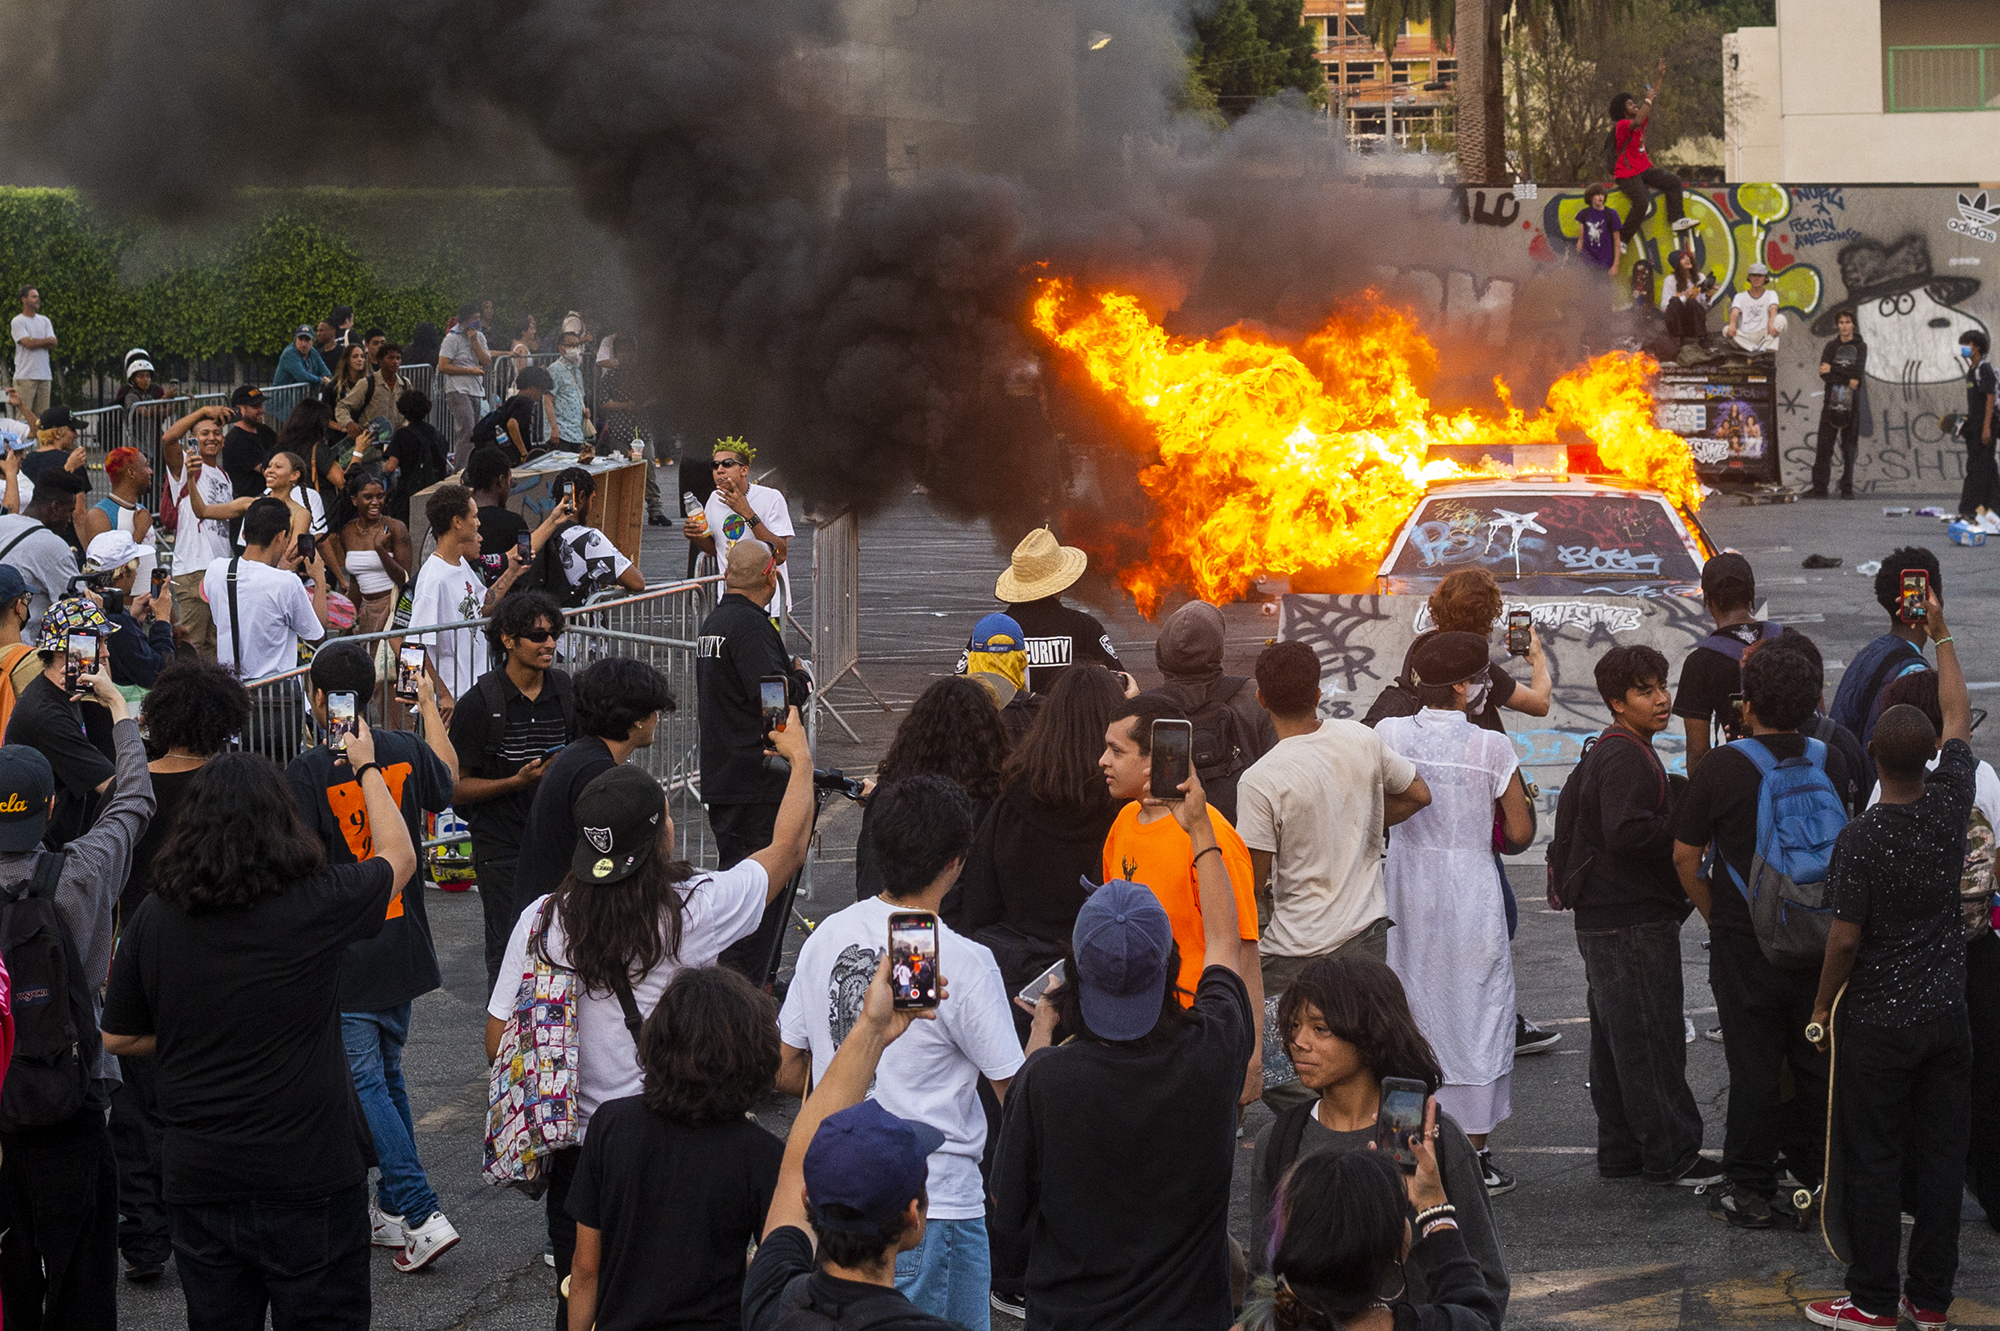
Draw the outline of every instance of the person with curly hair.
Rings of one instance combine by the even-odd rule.
[[[780,1059],[774,1000],[727,967],[700,967],[677,972],[638,1035],[643,1092],[599,1105],[566,1204],[577,1226],[569,1296],[572,1326],[734,1325],[740,1317],[745,1246],[757,1237],[777,1183],[785,1143],[746,1116],[775,1077]]]
[[[380,933],[417,869],[417,853],[375,755],[372,731],[360,720],[345,755],[359,782],[373,837],[370,856],[357,863],[330,867],[277,764],[255,753],[222,753],[199,767],[154,866],[154,889],[122,933],[105,1000],[104,1044],[110,1055],[156,1057],[159,1110],[164,1122],[164,1192],[190,1324],[243,1326],[271,1311],[277,1324],[365,1328],[371,1319],[366,1141],[341,1040],[336,1001],[340,956],[350,942]]]
[[[1376,1142],[1383,1077],[1418,1081],[1433,1095],[1443,1076],[1430,1045],[1414,1022],[1402,983],[1387,965],[1365,954],[1321,958],[1302,972],[1280,999],[1278,1021],[1287,1052],[1312,1098],[1286,1111],[1258,1135],[1253,1159],[1251,1211],[1254,1238],[1247,1253],[1254,1271],[1269,1271],[1272,1261],[1279,1199],[1287,1175],[1301,1162],[1317,1156],[1367,1154]],[[1511,1287],[1476,1151],[1456,1121],[1441,1109],[1436,1113],[1434,1147],[1445,1200],[1455,1206],[1462,1239],[1497,1310],[1504,1315]],[[1423,1302],[1439,1288],[1441,1270],[1431,1262],[1415,1262],[1405,1267],[1411,1302]]]
[[[956,782],[973,801],[973,826],[978,827],[1002,791],[1001,773],[1008,754],[1007,735],[985,689],[964,676],[937,678],[919,697],[897,730],[873,780],[876,790],[919,774],[945,776]],[[865,805],[856,844],[856,901],[863,901],[882,892],[883,875],[872,836],[872,808]]]

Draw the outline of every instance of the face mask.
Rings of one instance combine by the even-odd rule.
[[[1490,678],[1484,678],[1468,693],[1466,710],[1470,714],[1476,714],[1483,711],[1491,688]]]
[[[562,353],[565,360],[571,363],[576,363],[580,361],[581,353],[581,347],[563,348]]]

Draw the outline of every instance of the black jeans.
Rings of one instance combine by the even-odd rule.
[[[1798,1125],[1797,1150],[1786,1150],[1794,1173],[1804,1184],[1817,1185],[1823,1162],[1828,1058],[1803,1038],[1817,996],[1818,970],[1780,970],[1765,959],[1754,938],[1725,933],[1712,935],[1709,974],[1722,1029],[1729,1079],[1723,1167],[1731,1182],[1742,1190],[1769,1199],[1776,1191],[1778,1154],[1788,1117]],[[1788,1064],[1797,1112],[1784,1105],[1780,1087]],[[1735,891],[1733,882],[1719,878],[1714,891]]]
[[[484,948],[487,978],[487,994],[491,993],[496,984],[508,941],[526,903],[518,899],[515,886],[519,847],[510,847],[490,858],[482,850],[479,837],[472,837],[473,866],[484,920]]]
[[[743,804],[707,804],[706,811],[717,846],[719,868],[729,868],[771,844],[780,803],[747,803]],[[761,986],[768,981],[769,959],[774,942],[782,932],[789,918],[790,896],[782,890],[767,906],[756,933],[729,946],[719,959]]]
[[[369,1327],[371,1312],[370,1243],[366,1185],[361,1183],[330,1196],[298,1203],[249,1201],[195,1205],[168,1203],[176,1260],[191,1325],[209,1331],[262,1331],[267,1308],[275,1331],[309,1327],[317,1331]]]
[[[1621,227],[1621,240],[1629,241],[1644,221],[1649,209],[1653,190],[1665,193],[1670,223],[1684,218],[1682,183],[1678,176],[1655,165],[1638,176],[1616,178],[1616,183],[1630,201],[1631,208]]]
[[[114,1331],[116,1320],[118,1181],[112,1148],[102,1108],[87,1108],[69,1122],[52,1127],[0,1134],[0,1268],[0,1300],[4,1300],[7,1331]]]
[[[1834,441],[1838,436],[1842,452],[1842,475],[1839,492],[1849,496],[1853,490],[1853,475],[1858,443],[1858,415],[1850,411],[1845,425],[1834,425],[1823,411],[1818,427],[1816,455],[1812,470],[1811,488],[1814,492],[1827,492],[1831,475]]]
[[[1968,419],[1962,433],[1967,449],[1966,472],[1958,507],[1960,516],[1971,516],[1981,507],[2000,510],[2000,468],[1996,467],[1995,444],[1991,439],[1981,443],[1980,436],[1983,422]]]
[[[1701,1144],[1702,1119],[1685,1077],[1686,1054],[1679,921],[1658,921],[1599,931],[1578,929],[1576,936],[1588,980],[1587,1007],[1590,1017],[1590,1093],[1598,1121],[1598,1168],[1605,1176],[1622,1177],[1641,1172],[1651,1182],[1669,1183],[1697,1160]]]
[[[1703,340],[1707,332],[1707,308],[1696,298],[1676,298],[1668,301],[1664,311],[1665,327],[1669,336],[1685,340]]]
[[[1837,1133],[1845,1177],[1844,1207],[1853,1259],[1845,1279],[1849,1295],[1863,1311],[1879,1316],[1895,1316],[1900,1292],[1922,1309],[1943,1311],[1949,1308],[1957,1268],[1960,1200],[1969,1125],[1972,1048],[1967,1014],[1962,1010],[1914,1026],[1888,1029],[1840,1014],[1835,1036]],[[1916,1219],[1909,1241],[1909,1274],[1906,1284],[1898,1276],[1902,1210]]]
[[[1989,1225],[2000,1231],[2000,935],[1989,933],[1967,945],[1967,1007],[1973,1042],[1970,1092],[1971,1130],[1967,1154],[1966,1185],[1986,1212]]]
[[[568,1331],[567,1299],[562,1293],[562,1283],[571,1273],[576,1245],[577,1223],[566,1211],[566,1200],[580,1160],[581,1146],[559,1149],[550,1158],[550,1185],[545,1195],[547,1230],[554,1255],[557,1295],[554,1331]]]
[[[167,1212],[163,1196],[162,1145],[163,1124],[157,1105],[156,1060],[150,1056],[119,1058],[122,1085],[112,1093],[109,1131],[116,1162],[118,1191],[118,1249],[134,1265],[163,1264],[172,1254]]]

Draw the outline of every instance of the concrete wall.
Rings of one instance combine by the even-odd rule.
[[[1782,178],[1782,150],[1781,77],[1777,28],[1744,28],[1724,36],[1725,172],[1730,179],[1746,180]]]

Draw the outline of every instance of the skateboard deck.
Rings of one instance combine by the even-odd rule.
[[[1844,984],[1833,1002],[1827,1024],[1827,1034],[1829,1058],[1827,1124],[1823,1181],[1820,1197],[1820,1216],[1823,1238],[1832,1257],[1844,1266],[1851,1264],[1851,1249],[1844,1210],[1844,1162],[1840,1148],[1840,1129],[1838,1109],[1841,1099],[1838,1088],[1837,1024],[1838,1010],[1846,988]]]

